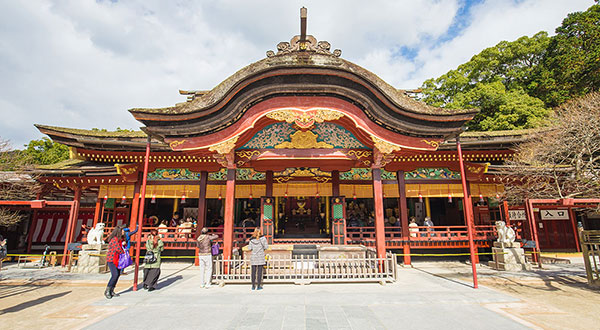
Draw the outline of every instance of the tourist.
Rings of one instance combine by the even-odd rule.
[[[266,263],[265,258],[265,251],[268,247],[267,239],[263,236],[262,236],[260,228],[255,228],[251,238],[248,245],[248,249],[252,251],[251,256],[251,272],[252,290],[262,290],[263,269]]]
[[[409,225],[409,230],[411,238],[412,237],[417,237],[417,233],[419,232],[418,224],[416,223],[416,219],[415,217],[411,217]]]
[[[171,220],[169,224],[169,227],[176,227],[178,226],[180,222],[179,218],[179,214],[178,213],[174,213]]]
[[[124,232],[126,245],[126,249],[129,250],[131,247],[131,236],[137,233],[140,226],[136,225],[136,229],[133,231],[129,231],[131,230],[127,227],[124,228]]]
[[[150,263],[145,262],[144,265],[143,288],[149,290],[147,291],[152,291],[156,289],[156,285],[160,274],[161,258],[161,254],[164,249],[164,244],[159,235],[157,229],[152,229],[149,236],[146,242],[146,251],[150,251],[154,254],[155,260],[154,262]]]
[[[425,226],[429,227],[433,227],[434,225],[434,223],[432,221],[430,217],[425,217],[424,224]]]
[[[193,221],[191,217],[187,217],[185,222],[182,225],[183,229],[180,231],[185,235],[182,237],[186,238],[188,238],[191,236],[192,230],[193,225],[194,227]]]
[[[435,234],[431,233],[435,230],[431,227],[435,226],[430,217],[425,217],[424,222],[424,224],[427,228],[427,236],[432,237],[430,236],[435,236]]]
[[[198,256],[200,269],[201,287],[209,289],[211,285],[212,275],[212,260],[211,245],[211,241],[219,237],[216,235],[208,235],[208,228],[202,228],[201,235],[197,238]]]
[[[108,283],[104,294],[107,299],[110,299],[115,296],[119,295],[114,293],[114,289],[118,281],[120,274],[120,270],[118,269],[119,259],[120,254],[124,252],[124,234],[123,227],[119,226],[116,226],[106,240],[109,245],[106,258],[106,262],[108,266],[111,273],[110,279]]]
[[[166,233],[168,232],[167,221],[165,220],[163,220],[158,227],[158,233],[159,233],[161,238],[164,238]]]

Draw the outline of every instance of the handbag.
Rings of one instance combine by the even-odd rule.
[[[129,266],[133,264],[133,262],[131,258],[128,250],[124,249],[123,250],[123,251],[120,255],[119,253],[118,269],[124,269]]]
[[[220,247],[219,243],[216,243],[211,246],[211,254],[214,256],[219,255],[220,251]]]
[[[145,256],[144,259],[144,263],[146,264],[150,264],[155,263],[157,259],[155,253],[151,251],[147,251]]]

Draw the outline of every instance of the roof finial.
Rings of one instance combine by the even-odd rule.
[[[305,42],[306,40],[306,34],[307,14],[307,8],[303,7],[300,10],[300,42]]]
[[[266,52],[267,57],[274,57],[274,56],[287,54],[295,52],[312,52],[325,55],[329,55],[335,57],[341,57],[341,50],[336,49],[331,53],[331,45],[326,41],[318,41],[314,36],[306,34],[307,26],[307,8],[303,7],[300,10],[300,35],[295,36],[288,42],[280,42],[277,46],[277,53],[271,50]]]

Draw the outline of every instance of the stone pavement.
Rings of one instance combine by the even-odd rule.
[[[87,329],[127,328],[132,329],[161,329],[166,328],[189,329],[478,329],[527,329],[530,324],[502,312],[502,306],[516,302],[520,300],[487,288],[473,289],[466,283],[456,280],[449,280],[415,268],[401,268],[397,282],[383,286],[378,284],[314,284],[308,285],[266,284],[263,291],[251,291],[248,285],[229,285],[207,289],[200,288],[197,269],[190,267],[179,271],[163,270],[163,275],[159,283],[159,289],[153,292],[142,291],[134,292],[127,290],[111,300],[99,299],[91,304],[97,307],[114,307],[118,312],[107,316],[99,322],[89,325]]]

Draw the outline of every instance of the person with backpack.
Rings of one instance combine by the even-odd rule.
[[[211,245],[211,241],[219,237],[216,235],[208,235],[208,230],[206,227],[201,229],[201,235],[199,235],[197,239],[198,255],[200,269],[201,283],[201,287],[209,289],[211,285],[212,275],[212,262],[213,250]]]
[[[156,229],[152,229],[148,238],[146,242],[146,246],[147,256],[149,253],[147,252],[152,252],[152,257],[145,258],[143,284],[143,288],[149,291],[155,290],[158,279],[160,275],[161,258],[161,254],[164,249],[164,244]]]
[[[262,236],[260,228],[256,227],[254,231],[248,245],[248,249],[252,251],[250,260],[251,266],[251,274],[252,290],[262,290],[263,270],[266,263],[265,256],[265,251],[268,247],[268,243],[265,237]]]

